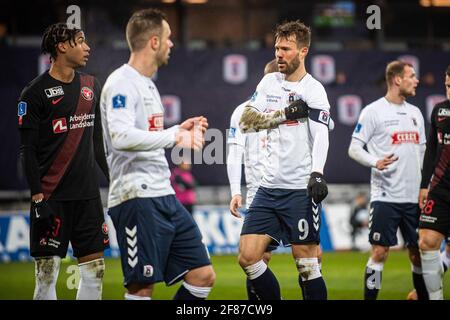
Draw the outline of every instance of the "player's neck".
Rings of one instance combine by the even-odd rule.
[[[158,68],[156,63],[154,59],[149,59],[146,57],[142,56],[142,51],[138,53],[131,53],[130,58],[128,62],[128,64],[136,70],[141,74],[145,76],[150,78],[151,77],[155,74]]]
[[[405,97],[404,97],[398,93],[391,91],[393,90],[388,90],[387,94],[385,95],[385,99],[389,102],[393,104],[401,105],[402,104],[405,102]]]
[[[304,65],[305,64],[301,64],[297,70],[290,74],[285,76],[285,81],[292,82],[297,82],[301,80],[306,74],[307,73],[305,68]]]
[[[74,78],[75,74],[75,70],[71,67],[68,67],[56,61],[52,63],[49,71],[49,75],[53,78],[59,81],[66,83],[71,83]]]

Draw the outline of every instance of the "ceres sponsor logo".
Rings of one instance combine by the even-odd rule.
[[[412,143],[418,144],[419,142],[419,136],[418,132],[395,132],[392,136],[392,144]]]
[[[149,131],[159,131],[163,130],[164,122],[163,114],[161,113],[157,113],[159,114],[154,114],[150,116],[149,116],[148,120],[149,126]]]
[[[68,129],[67,125],[66,118],[60,118],[52,121],[53,132],[56,134],[62,133],[67,131]]]

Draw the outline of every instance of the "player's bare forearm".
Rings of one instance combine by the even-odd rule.
[[[247,106],[244,110],[240,120],[240,126],[241,130],[245,133],[250,132],[255,132],[267,129],[272,129],[277,127],[280,123],[284,121],[282,110],[278,110],[274,112],[268,113],[264,113],[259,111],[251,106]]]

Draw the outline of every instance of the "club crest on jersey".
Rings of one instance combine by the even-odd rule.
[[[295,101],[302,99],[302,96],[298,94],[295,92],[290,92],[288,96],[288,103],[290,104]]]
[[[121,108],[125,108],[126,106],[126,96],[119,94],[117,95],[115,95],[112,99],[112,107],[115,109]]]
[[[164,122],[163,113],[157,113],[159,114],[154,114],[149,116],[148,120],[149,126],[149,131],[159,131],[163,130]]]
[[[145,265],[143,268],[143,273],[144,277],[152,277],[154,272],[153,270],[154,270],[152,265]]]
[[[81,92],[82,95],[85,100],[90,101],[94,98],[94,94],[91,88],[87,87],[82,87]]]
[[[46,94],[47,98],[52,98],[58,96],[64,95],[64,92],[62,86],[55,86],[57,87],[48,88],[44,90],[45,94]]]
[[[419,142],[419,133],[417,132],[394,132],[392,136],[392,144],[396,145],[398,144],[407,143],[411,143],[418,144]]]
[[[106,235],[108,235],[108,227],[106,222],[105,221],[102,225],[102,232]]]
[[[66,118],[59,118],[52,121],[53,132],[56,134],[62,133],[68,131],[67,122],[66,123]]]

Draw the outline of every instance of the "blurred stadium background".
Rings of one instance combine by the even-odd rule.
[[[450,15],[450,0],[369,1],[227,0],[130,0],[112,4],[108,1],[66,1],[60,0],[22,1],[3,1],[0,5],[0,100],[2,104],[0,123],[2,142],[0,157],[0,299],[31,299],[33,287],[33,265],[30,261],[28,248],[29,230],[27,213],[29,194],[18,154],[19,138],[17,128],[17,100],[23,87],[40,73],[48,68],[48,57],[39,55],[42,31],[51,23],[67,20],[66,8],[73,3],[81,8],[81,23],[91,48],[91,56],[85,71],[96,76],[102,84],[111,71],[127,61],[128,51],[124,35],[125,23],[134,10],[151,6],[159,8],[168,15],[175,45],[169,65],[160,69],[155,80],[163,99],[167,116],[166,125],[172,125],[187,117],[202,114],[210,120],[211,140],[203,152],[214,156],[214,163],[194,164],[193,173],[198,182],[197,193],[198,199],[194,214],[212,255],[218,277],[218,285],[211,295],[213,299],[245,299],[244,275],[237,265],[235,256],[242,222],[232,217],[227,209],[230,195],[226,173],[226,131],[232,111],[252,94],[261,77],[264,65],[274,57],[272,32],[276,24],[287,19],[299,19],[312,27],[312,46],[306,62],[308,71],[325,85],[336,126],[330,137],[331,141],[325,176],[331,188],[323,210],[322,246],[325,252],[323,268],[331,299],[360,299],[362,295],[362,276],[367,257],[367,228],[361,228],[352,243],[350,220],[357,195],[361,193],[368,195],[370,170],[355,163],[346,155],[352,132],[362,107],[384,94],[384,69],[387,62],[396,59],[406,60],[414,65],[420,81],[417,93],[410,101],[421,109],[428,125],[430,112],[435,103],[445,99],[444,72],[450,62],[450,32],[448,26]],[[386,267],[380,299],[403,299],[412,286],[409,264],[401,240]],[[280,255],[273,258],[274,271],[279,275],[284,297],[289,300],[301,297],[295,280],[296,270],[286,250],[281,250]],[[121,274],[114,231],[110,222],[111,240],[105,283],[105,298],[122,299]],[[60,297],[72,299],[76,290],[67,290],[68,268],[76,262],[69,259],[61,269]],[[370,15],[366,11],[370,5],[378,5],[381,11],[381,29],[369,30],[366,23]],[[159,286],[154,298],[169,299],[175,289]],[[101,179],[103,201],[107,193],[107,183]],[[367,213],[361,212],[361,220],[367,219]],[[450,298],[448,285],[445,298]]]

